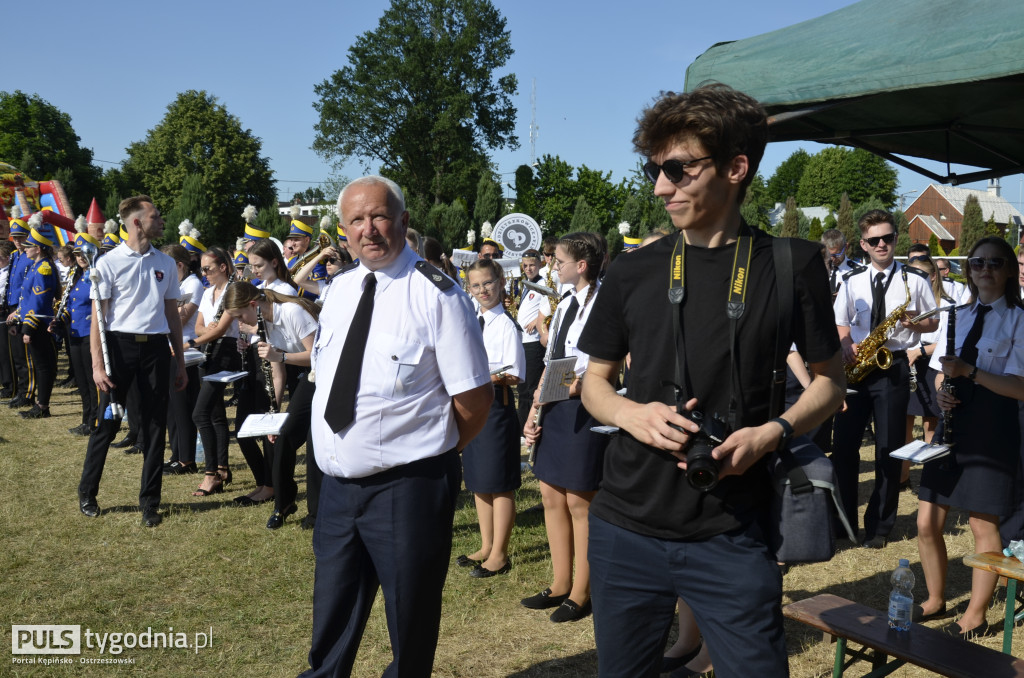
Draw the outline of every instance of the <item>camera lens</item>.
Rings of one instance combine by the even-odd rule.
[[[713,489],[718,483],[718,467],[716,462],[710,454],[709,448],[699,450],[691,450],[687,460],[687,479],[692,487],[702,492],[707,492]]]

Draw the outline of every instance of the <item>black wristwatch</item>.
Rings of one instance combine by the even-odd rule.
[[[187,342],[187,346],[190,348],[195,348],[196,343],[194,338],[190,338]]]
[[[789,422],[779,417],[768,420],[778,424],[782,427],[783,432],[780,438],[777,449],[781,449],[788,446],[788,444],[794,433],[793,429]]]
[[[979,369],[977,365],[975,365],[969,374],[968,377],[972,382],[976,380],[976,377]]]

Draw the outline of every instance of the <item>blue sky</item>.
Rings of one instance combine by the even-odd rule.
[[[388,0],[283,2],[216,0],[158,3],[97,0],[88,3],[58,0],[45,20],[35,26],[45,32],[5,70],[0,89],[36,93],[70,115],[77,133],[103,168],[124,160],[126,147],[158,123],[179,91],[202,88],[213,94],[259,138],[284,198],[327,177],[331,167],[310,150],[314,134],[313,86],[347,63],[347,49],[357,36],[375,28]],[[750,0],[710,3],[652,0],[640,3],[600,0],[584,4],[557,0],[493,0],[506,19],[516,52],[505,69],[518,75],[517,121],[520,149],[492,154],[505,183],[517,165],[530,162],[531,87],[536,80],[537,157],[554,154],[573,165],[612,171],[615,181],[627,175],[637,164],[630,142],[638,112],[662,90],[682,89],[686,66],[714,43],[752,36],[822,15],[849,4],[850,0],[782,0],[776,3]],[[766,178],[799,144],[770,144],[761,168]],[[929,179],[900,168],[900,193],[925,190]],[[1024,180],[1020,175],[1002,178],[1003,195],[1017,206]],[[342,172],[353,178],[364,172],[354,160]],[[823,147],[809,142],[803,146],[812,153]]]

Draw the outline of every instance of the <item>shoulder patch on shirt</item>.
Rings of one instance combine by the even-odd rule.
[[[415,269],[424,275],[438,288],[444,292],[454,286],[454,282],[435,267],[425,261],[421,260],[415,264]]]
[[[53,271],[52,267],[48,261],[44,261],[39,264],[37,271],[43,275],[50,275]]]
[[[866,269],[867,267],[866,265],[854,260],[848,260],[850,268],[853,270],[857,270]]]
[[[358,268],[358,263],[354,262],[351,262],[346,264],[337,271],[331,278],[332,279],[335,277],[342,275]]]
[[[506,308],[503,313],[512,321],[514,326],[518,332],[523,333],[523,329],[516,320]]]
[[[856,269],[849,271],[842,276],[843,281],[847,280],[851,277],[860,273],[862,273],[868,269],[865,265],[864,267]]]

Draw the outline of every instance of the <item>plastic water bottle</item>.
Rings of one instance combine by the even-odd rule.
[[[889,597],[888,618],[889,628],[901,631],[909,631],[911,624],[913,601],[913,588],[915,581],[915,577],[909,566],[909,560],[900,558],[899,565],[892,575],[890,580],[893,587]]]
[[[205,463],[205,452],[203,444],[201,438],[197,432],[196,443],[196,449],[195,460],[197,464],[201,464]]]

